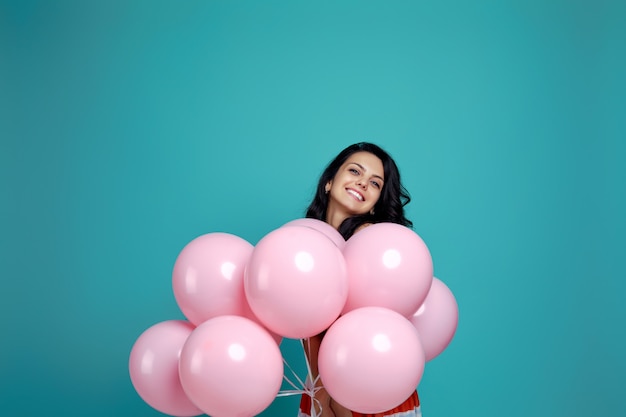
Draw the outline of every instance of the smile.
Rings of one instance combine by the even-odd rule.
[[[346,189],[348,193],[354,197],[356,199],[360,201],[364,201],[364,197],[359,193],[357,191],[347,188],[349,189]]]

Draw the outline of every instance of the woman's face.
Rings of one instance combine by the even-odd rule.
[[[384,182],[384,168],[381,160],[376,155],[362,151],[351,155],[339,169],[333,179],[326,184],[326,190],[329,194],[328,211],[339,210],[345,213],[346,217],[364,214],[371,212],[380,197]]]

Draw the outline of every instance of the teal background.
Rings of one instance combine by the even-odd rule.
[[[182,318],[171,291],[171,270],[183,246],[201,234],[223,230],[253,242],[288,221],[303,215],[323,166],[344,146],[363,139],[379,143],[395,157],[413,199],[407,213],[432,252],[436,275],[453,290],[460,308],[459,329],[449,348],[428,364],[419,388],[425,417],[464,416],[622,416],[626,376],[624,235],[626,204],[626,4],[622,1],[365,1],[345,2],[263,1],[59,1],[1,1],[0,6],[0,169],[1,177],[0,414],[20,416],[161,416],[140,399],[131,385],[126,362],[133,343],[146,328],[160,321]],[[295,416],[298,398],[278,398],[262,416]],[[303,359],[296,341],[286,340],[281,347],[288,362],[303,373]]]

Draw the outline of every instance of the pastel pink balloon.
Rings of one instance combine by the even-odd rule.
[[[285,337],[294,338],[305,338],[318,334],[327,328],[340,314],[347,296],[347,281],[345,263],[341,252],[333,242],[317,231],[306,227],[282,227],[271,232],[260,240],[254,249],[245,272],[244,281],[245,292],[249,304],[256,317],[270,330]]]
[[[253,246],[242,238],[226,233],[209,233],[196,238],[186,245],[179,254],[174,265],[172,282],[175,299],[186,318],[195,325],[199,325],[206,320],[220,315],[234,315],[247,316],[249,312],[243,286],[243,278],[245,266],[253,250]]]
[[[129,372],[132,383],[139,396],[150,406],[163,413],[175,416],[196,416],[204,413],[194,405],[184,392],[179,377],[179,357],[184,344],[194,328],[189,322],[178,320],[171,320],[156,324],[144,331],[135,342],[130,353],[129,364]]]
[[[318,359],[319,374],[323,384],[330,396],[343,406],[354,411],[366,414],[380,413],[396,407],[408,398],[416,388],[422,377],[425,363],[423,350],[416,330],[406,318],[391,310],[380,307],[365,307],[348,312],[337,320],[328,330],[323,339],[319,350]]]
[[[348,239],[343,251],[348,272],[349,290],[344,313],[360,307],[377,306],[391,309],[406,317],[410,317],[424,301],[431,285],[433,273],[433,265],[429,250],[421,238],[409,228],[393,223],[378,223],[365,228]]]
[[[238,316],[220,316],[208,320],[194,330],[185,344],[181,353],[179,371],[182,385],[189,398],[205,413],[213,417],[251,417],[260,413],[272,403],[280,388],[283,375],[283,365],[281,352],[272,338],[261,326],[246,318]]]
[[[323,221],[315,219],[309,218],[299,218],[286,223],[283,227],[297,226],[308,227],[312,229],[316,230],[328,237],[341,251],[345,245],[345,241],[342,235],[333,227],[329,224]]]
[[[410,320],[418,331],[425,353],[426,361],[430,361],[444,351],[451,341],[456,331],[458,324],[458,306],[455,297],[448,287],[440,280],[434,277],[431,288],[424,302]]]

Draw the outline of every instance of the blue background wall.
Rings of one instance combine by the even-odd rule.
[[[139,398],[129,381],[127,362],[131,346],[142,331],[160,321],[182,317],[171,291],[171,269],[180,250],[196,236],[218,230],[235,234],[253,243],[278,226],[303,214],[323,166],[344,146],[363,139],[379,143],[396,158],[413,199],[407,212],[431,250],[437,275],[456,293],[461,319],[455,340],[443,354],[428,364],[419,388],[425,417],[464,416],[613,416],[624,412],[620,401],[626,388],[625,269],[626,157],[626,3],[618,1],[445,1],[383,2],[114,1],[1,1],[0,6],[0,169],[1,179],[0,414],[28,416],[160,416]],[[297,398],[278,398],[263,416],[295,415]],[[295,341],[286,340],[281,347],[287,360],[302,371],[302,356]]]

